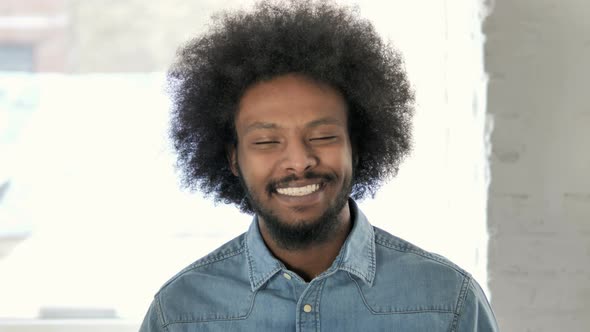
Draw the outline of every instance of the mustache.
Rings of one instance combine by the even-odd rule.
[[[304,179],[319,179],[328,182],[336,180],[336,176],[332,174],[326,173],[319,173],[311,171],[303,174],[303,177],[300,177],[293,174],[282,178],[277,180],[273,180],[267,184],[266,189],[268,193],[272,193],[272,192],[276,191],[277,187],[284,186],[290,182],[299,180]]]

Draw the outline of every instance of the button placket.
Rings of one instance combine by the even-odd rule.
[[[321,291],[326,280],[314,280],[308,285],[298,302],[298,311],[297,315],[298,323],[298,331],[302,332],[305,331],[318,331],[319,321],[319,299],[321,295]]]

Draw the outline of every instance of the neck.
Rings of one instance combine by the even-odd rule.
[[[308,282],[329,268],[339,253],[352,227],[351,215],[348,202],[338,215],[338,226],[333,234],[328,241],[311,245],[301,249],[293,250],[283,248],[273,239],[265,225],[264,221],[260,220],[259,226],[261,234],[267,246],[274,256],[283,262],[287,268],[296,273]]]

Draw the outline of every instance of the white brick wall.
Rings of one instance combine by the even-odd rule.
[[[503,331],[588,331],[590,327],[590,177],[590,106],[588,89],[590,85],[590,2],[583,0],[569,0],[553,1],[524,0],[520,1],[497,1],[483,28],[487,36],[486,51],[486,68],[490,76],[488,96],[488,111],[494,118],[493,147],[489,209],[490,247],[490,285],[497,317]]]

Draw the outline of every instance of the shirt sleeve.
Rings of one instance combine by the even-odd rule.
[[[462,307],[459,312],[458,321],[456,327],[451,331],[464,332],[495,332],[499,331],[495,317],[490,305],[484,293],[479,285],[472,279],[469,284]]]
[[[162,314],[158,296],[156,295],[149,308],[147,312],[140,328],[139,332],[161,332],[168,331],[168,329],[164,327],[164,324],[162,318]]]

